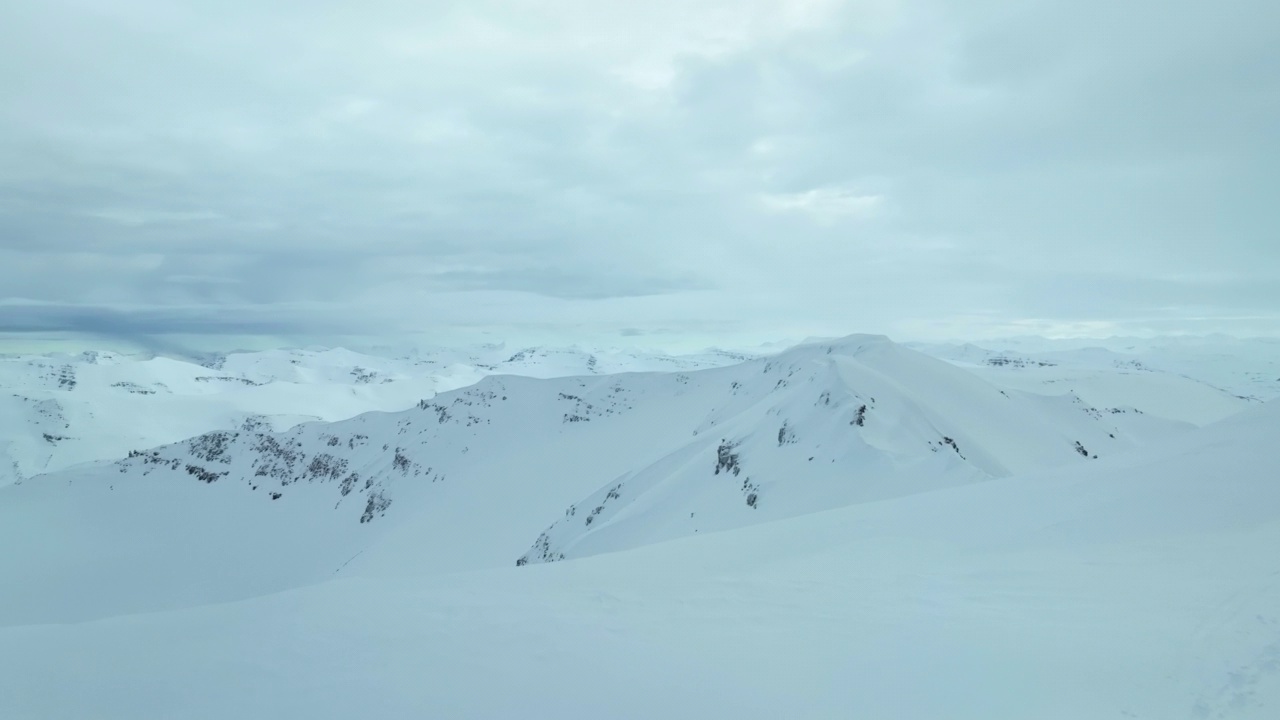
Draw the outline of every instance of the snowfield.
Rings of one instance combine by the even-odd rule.
[[[935,359],[877,336],[853,336],[719,367],[544,378],[493,375],[399,411],[296,426],[282,433],[255,422],[0,488],[0,718],[505,717],[1274,718],[1280,697],[1280,404],[1241,397],[1174,372],[1109,365],[1088,353],[1042,365],[986,362],[996,354]],[[261,379],[289,370],[260,363]]]

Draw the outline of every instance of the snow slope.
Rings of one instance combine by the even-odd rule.
[[[0,357],[0,485],[89,461],[122,459],[129,451],[171,443],[210,431],[233,430],[247,422],[283,430],[309,420],[337,421],[371,410],[400,411],[437,392],[469,385],[486,375],[497,373],[549,377],[606,372],[710,367],[738,362],[742,356],[715,352],[685,357],[669,357],[635,352],[536,348],[514,351],[498,346],[456,350],[436,349],[401,358],[375,356],[342,349],[279,350],[221,355],[209,359],[203,364],[161,357],[139,359],[106,352],[28,357]]]
[[[1236,400],[1264,401],[1280,397],[1280,338],[1233,338],[1225,336],[1186,337],[1120,338],[1068,340],[1049,340],[1042,338],[1016,338],[983,342],[984,348],[971,344],[910,344],[913,348],[935,356],[969,365],[983,365],[994,356],[1027,361],[1029,366],[1038,366],[1041,362],[1080,369],[1135,371],[1143,371],[1191,380],[1211,387]]]
[[[1147,419],[1106,414],[1073,397],[1048,398],[1000,390],[967,373],[883,339],[863,336],[829,344],[803,346],[759,365],[763,381],[742,379],[728,402],[708,399],[715,408],[694,430],[699,435],[653,464],[622,474],[574,505],[537,540],[522,562],[555,560],[632,547],[664,539],[998,477],[1054,465],[1079,462],[1134,446],[1134,426],[1145,427]]]
[[[26,552],[0,555],[0,576],[35,579],[0,597],[0,622],[64,622],[244,598],[325,579],[339,568],[366,573],[445,572],[582,556],[1000,477],[1044,467],[1088,464],[1136,446],[1148,417],[1105,414],[1073,398],[1048,398],[997,389],[967,372],[877,337],[857,336],[836,343],[802,346],[772,358],[690,373],[644,373],[545,380],[497,375],[398,413],[371,413],[333,424],[313,423],[279,434],[252,422],[106,464],[69,470],[0,490],[0,547],[30,547],[29,538],[55,536]]]
[[[551,565],[481,569],[454,574],[343,572],[305,587],[229,602],[65,624],[0,623],[0,716],[47,718],[231,717],[682,718],[870,717],[883,719],[1274,718],[1280,694],[1280,470],[1274,439],[1280,432],[1280,404],[1270,403],[1164,443],[1093,461],[872,502]],[[268,557],[300,529],[292,525],[257,553]],[[475,519],[481,533],[511,518]],[[421,553],[450,553],[453,545],[416,548]],[[200,489],[231,493],[231,483],[218,482]],[[42,585],[48,578],[26,573],[17,577]],[[191,563],[180,550],[169,561]]]
[[[345,357],[340,364],[331,352],[299,353],[285,363],[293,375],[273,377],[243,368],[281,353],[256,353],[230,356],[231,370],[205,367],[189,362],[160,357],[137,359],[110,353],[90,352],[78,356],[0,357],[0,485],[88,461],[124,457],[129,451],[180,440],[212,430],[234,428],[248,421],[282,430],[307,420],[339,420],[373,409],[402,409],[438,390],[474,382],[482,373],[464,370],[454,374],[413,372],[409,364],[368,357]]]
[[[1091,405],[1108,411],[1144,413],[1176,422],[1203,425],[1223,419],[1261,401],[1258,397],[1249,397],[1232,393],[1202,379],[1176,371],[1159,369],[1147,355],[1122,353],[1098,347],[1031,353],[1006,350],[994,351],[971,344],[955,345],[912,346],[922,351],[958,365],[999,386],[1048,395],[1075,395]],[[1221,372],[1205,372],[1203,376],[1220,379],[1226,374]],[[1265,360],[1256,360],[1258,368],[1266,367]],[[1186,365],[1194,366],[1194,355]]]

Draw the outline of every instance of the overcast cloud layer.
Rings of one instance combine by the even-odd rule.
[[[1280,182],[1280,4],[1272,0],[1066,1],[720,0],[433,2],[15,0],[0,10],[0,333],[78,332],[110,336],[258,334],[318,340],[337,335],[520,331],[558,340],[677,337],[702,341],[875,331],[906,338],[974,337],[1029,332],[1061,335],[1160,332],[1280,333]]]

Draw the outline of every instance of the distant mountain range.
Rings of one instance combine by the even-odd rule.
[[[1193,427],[1128,406],[1095,406],[1074,395],[1049,396],[1001,388],[967,371],[877,336],[856,336],[717,368],[684,372],[639,372],[544,379],[491,374],[473,385],[422,399],[407,411],[367,413],[335,423],[309,422],[278,432],[267,415],[245,416],[238,425],[153,449],[134,448],[123,458],[27,480],[9,497],[28,497],[14,517],[0,519],[11,543],[73,515],[80,519],[58,541],[22,560],[58,568],[92,552],[96,572],[134,579],[92,592],[92,613],[164,608],[198,598],[211,566],[221,570],[205,601],[232,599],[323,579],[339,569],[416,568],[427,571],[505,566],[567,559],[1071,464],[1087,464]],[[80,366],[102,369],[148,369],[153,380],[131,375],[137,385],[195,392],[210,385],[201,376],[252,381],[207,392],[250,394],[281,386],[294,373],[311,378],[300,390],[416,387],[389,367],[348,353],[228,357],[218,370],[157,361]],[[89,587],[68,588],[56,598],[0,597],[0,608],[45,619],[60,618],[58,606],[78,607]],[[532,352],[509,357],[506,367],[557,356],[556,370],[591,357]],[[347,369],[354,362],[392,383],[363,383]],[[121,412],[100,399],[86,406],[98,412]],[[125,391],[112,396],[114,401],[153,397]],[[63,580],[77,586],[90,578],[68,574]]]
[[[682,358],[633,352],[543,348],[509,349],[496,346],[463,350],[422,351],[411,357],[379,357],[341,349],[279,350],[209,356],[202,363],[161,357],[133,357],[107,352],[88,352],[76,355],[0,356],[0,485],[87,461],[121,459],[131,450],[148,448],[216,430],[233,430],[247,422],[281,431],[304,421],[346,419],[370,410],[402,410],[440,391],[466,386],[491,373],[547,377],[663,369],[688,370],[740,361],[742,355],[714,352]]]

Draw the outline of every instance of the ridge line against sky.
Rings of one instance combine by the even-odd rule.
[[[1280,5],[1266,0],[1000,3],[898,0],[657,0],[645,3],[543,2],[209,2],[18,0],[0,8],[0,75],[8,96],[0,109],[0,344],[127,342],[142,345],[329,344],[348,336],[652,343],[691,347],[876,331],[904,340],[1176,334],[1280,335],[1280,245],[1275,202],[1280,154]]]

